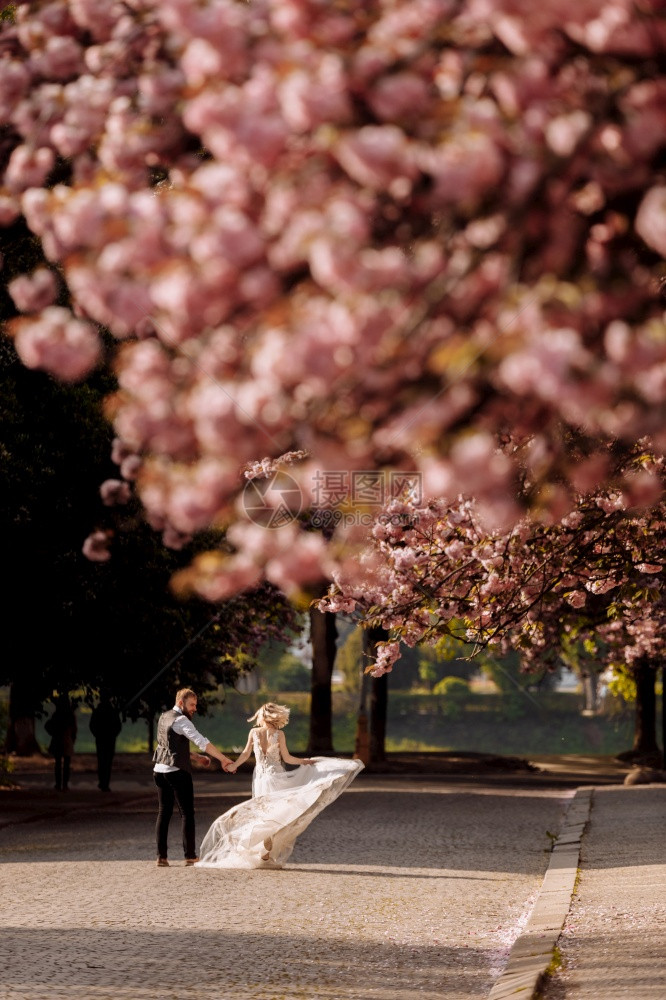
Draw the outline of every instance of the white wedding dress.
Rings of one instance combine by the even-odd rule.
[[[262,748],[259,733],[255,728],[252,732],[253,748],[256,764],[253,777],[252,798],[233,807],[214,821],[202,842],[199,861],[194,867],[234,869],[280,868],[292,853],[296,839],[325,807],[335,800],[363,768],[362,761],[317,757],[312,765],[302,765],[291,771],[285,769],[278,744],[278,731],[267,732],[266,752]]]

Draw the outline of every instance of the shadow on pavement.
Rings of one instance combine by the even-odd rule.
[[[334,950],[325,938],[269,932],[235,933],[230,930],[130,930],[80,928],[56,930],[3,928],[3,949],[9,960],[0,976],[0,985],[23,996],[45,996],[61,990],[73,998],[101,995],[100,988],[107,988],[115,998],[133,998],[150,987],[153,1000],[166,996],[184,998],[213,995],[227,999],[246,996],[317,997],[364,996],[370,990],[373,997],[479,997],[489,985],[489,952],[474,948],[453,948],[442,945],[403,946],[389,940],[384,944],[335,940]],[[463,970],[470,977],[466,989],[461,978]]]
[[[543,867],[551,842],[547,831],[554,832],[566,802],[560,790],[494,790],[488,787],[462,791],[447,785],[411,790],[407,779],[385,782],[373,778],[373,787],[358,784],[317,817],[299,840],[288,867],[304,865],[355,869],[369,867],[381,875],[381,869],[430,872],[437,870],[515,874]],[[91,861],[99,860],[132,861],[153,859],[156,806],[153,792],[105,798],[103,807],[92,793],[77,802],[70,799],[65,812],[37,813],[32,822],[20,821],[0,830],[0,861],[7,862],[66,860]],[[216,816],[245,795],[197,798],[197,837],[199,842]],[[170,834],[171,857],[179,859],[179,816],[173,816]],[[530,846],[516,852],[516,841]]]

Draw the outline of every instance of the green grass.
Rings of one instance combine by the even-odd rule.
[[[559,970],[565,967],[565,962],[561,950],[555,945],[553,949],[553,953],[549,964],[540,977],[536,994],[535,993],[536,1000],[543,1000],[544,993],[549,983],[556,975]]]
[[[633,736],[633,719],[631,710],[615,718],[603,716],[587,718],[580,716],[580,696],[568,693],[537,695],[532,702],[522,696],[507,699],[495,694],[472,694],[467,708],[456,718],[451,719],[442,714],[440,700],[430,695],[401,691],[389,691],[387,746],[388,752],[466,751],[518,755],[555,754],[615,754],[630,747]],[[247,719],[264,700],[277,698],[292,707],[291,720],[286,733],[290,748],[297,753],[306,749],[309,729],[309,693],[299,692],[241,695],[231,690],[224,705],[216,706],[209,715],[195,717],[195,725],[215,744],[226,750],[244,746],[249,726]],[[355,696],[338,691],[333,694],[334,716],[333,734],[335,748],[341,752],[353,751],[356,725],[357,700]],[[144,720],[134,723],[126,722],[118,742],[120,752],[145,752],[147,745],[147,726]],[[88,729],[89,709],[79,709],[79,734],[76,746],[78,752],[94,752],[94,742]],[[36,736],[44,748],[49,744],[41,722]]]

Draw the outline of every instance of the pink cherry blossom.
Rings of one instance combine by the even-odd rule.
[[[9,225],[15,221],[21,213],[16,199],[5,194],[0,194],[0,225],[5,226]]]
[[[585,588],[589,593],[596,594],[604,594],[618,587],[619,581],[611,579],[607,579],[605,580],[590,580],[585,583]]]
[[[168,524],[162,534],[162,543],[168,548],[179,550],[191,541],[192,536],[179,532]]]
[[[136,478],[141,467],[141,460],[137,455],[130,454],[121,461],[120,466],[120,471],[122,476],[126,479],[131,481]]]
[[[131,495],[130,488],[127,482],[115,479],[108,479],[100,486],[100,495],[105,506],[112,506],[118,504],[124,504],[128,503]]]
[[[42,267],[37,269],[30,275],[21,275],[8,284],[8,289],[17,308],[22,312],[37,312],[52,304],[56,299],[58,290],[55,276],[51,270]]]
[[[132,455],[132,449],[124,442],[120,438],[116,437],[112,441],[111,459],[115,464],[120,465],[124,460]]]
[[[466,548],[463,542],[459,539],[456,539],[449,544],[444,546],[444,553],[452,560],[459,560],[466,552]]]
[[[19,192],[31,187],[41,187],[53,168],[55,160],[54,152],[46,147],[32,149],[26,145],[17,147],[11,154],[4,176],[4,183],[10,191]]]
[[[270,558],[266,564],[265,570],[266,578],[289,596],[295,595],[304,585],[317,583],[326,577],[326,543],[320,535],[307,534],[298,536],[288,545],[283,545],[280,551]]]
[[[343,64],[339,57],[332,54],[326,54],[321,57],[316,66],[305,68],[294,68],[279,85],[278,97],[282,113],[287,124],[296,132],[305,132],[326,122],[345,124],[353,120]]]
[[[384,121],[393,121],[407,118],[413,120],[413,116],[419,116],[427,113],[428,107],[431,97],[427,83],[420,76],[410,73],[402,72],[382,77],[372,89],[369,100],[374,112]]]
[[[51,305],[33,318],[14,321],[11,325],[17,352],[27,367],[45,369],[66,382],[78,381],[86,376],[99,362],[101,355],[101,345],[97,332],[91,324],[73,318],[67,309]]]
[[[45,47],[35,55],[33,66],[38,74],[58,80],[65,80],[82,71],[84,65],[82,48],[74,38],[64,35],[57,35],[46,39]]]
[[[425,508],[402,504],[405,521],[399,531],[391,530],[379,519],[372,533],[372,573],[362,572],[369,555],[368,546],[362,559],[334,575],[336,583],[319,605],[324,611],[352,607],[357,619],[388,628],[392,641],[431,641],[443,634],[483,647],[488,644],[519,649],[526,665],[558,650],[563,629],[584,627],[585,621],[607,644],[603,655],[611,662],[621,646],[632,663],[644,650],[653,655],[652,634],[664,611],[659,591],[645,592],[645,574],[657,577],[664,568],[647,558],[666,525],[662,499],[648,507],[627,509],[613,492],[577,497],[574,508],[559,521],[545,523],[526,518],[509,532],[487,529],[479,515],[481,503],[461,497],[451,504],[433,500]],[[663,478],[663,459],[654,460],[637,450],[624,471],[627,478],[640,473],[644,463]],[[626,560],[630,552],[634,567]]]
[[[545,132],[546,140],[551,149],[559,156],[570,157],[576,148],[579,142],[589,130],[592,124],[592,118],[590,114],[581,110],[576,110],[566,115],[562,115],[554,118],[549,122]]]
[[[398,643],[383,643],[378,645],[378,650],[374,666],[370,671],[372,677],[379,677],[392,671],[394,664],[400,655],[400,648]]]
[[[402,130],[393,125],[375,126],[368,125],[355,133],[347,133],[336,146],[335,154],[342,166],[353,179],[363,185],[378,189],[396,188],[400,181],[404,186],[400,189],[407,195],[418,170],[413,152]]]
[[[85,539],[82,550],[84,555],[90,560],[96,562],[103,562],[107,561],[111,558],[111,554],[109,550],[110,539],[110,533],[105,531],[95,531]]]
[[[638,210],[636,218],[636,230],[649,246],[662,255],[666,257],[666,185],[661,185],[653,188],[647,192]]]
[[[308,505],[313,472],[416,471],[425,492],[416,520],[357,525],[337,524],[323,557],[299,522],[284,550],[266,532],[239,538],[235,580],[243,585],[267,573],[296,592],[315,579],[375,575],[398,605],[385,613],[414,642],[430,628],[414,595],[400,590],[405,580],[428,571],[427,544],[436,545],[449,572],[470,572],[473,591],[456,575],[456,592],[441,597],[441,615],[471,612],[481,642],[491,633],[486,602],[530,622],[525,641],[546,644],[536,622],[537,548],[553,537],[567,591],[587,593],[586,616],[607,599],[623,609],[637,570],[598,562],[596,518],[620,521],[635,564],[654,564],[631,527],[661,503],[662,473],[619,461],[637,446],[660,462],[666,442],[661,411],[666,394],[666,356],[660,283],[665,245],[662,139],[666,122],[666,84],[656,67],[666,47],[666,18],[660,6],[623,0],[542,0],[371,0],[339,6],[307,0],[130,0],[58,0],[17,6],[16,21],[1,21],[0,116],[6,140],[0,189],[0,224],[12,225],[20,212],[72,308],[55,307],[39,268],[28,292],[22,277],[11,283],[20,308],[44,310],[9,323],[23,360],[68,378],[81,378],[102,357],[95,322],[122,345],[108,350],[120,385],[108,408],[127,453],[119,460],[122,478],[134,480],[150,521],[171,538],[243,519],[244,466],[271,467],[284,452],[309,453],[290,468]],[[586,579],[601,586],[630,577],[606,593],[589,591],[562,553],[576,538],[593,566]],[[642,604],[635,637],[622,616],[623,649],[653,643]],[[231,593],[216,563],[214,593]],[[564,614],[563,582],[556,582],[553,603]]]
[[[185,594],[195,593],[206,600],[213,602],[225,601],[246,590],[252,590],[257,587],[261,579],[261,574],[257,565],[245,557],[226,556],[219,552],[212,551],[196,556],[192,567],[176,575],[174,582],[176,591]],[[167,539],[174,540],[173,536],[169,534]]]

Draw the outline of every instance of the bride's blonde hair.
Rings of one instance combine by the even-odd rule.
[[[255,722],[255,726],[259,727],[266,723],[280,729],[288,723],[290,714],[290,709],[286,706],[270,702],[260,707],[256,713],[246,721],[251,722]]]

